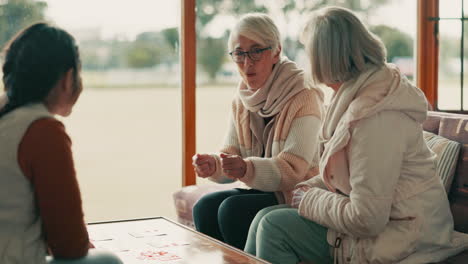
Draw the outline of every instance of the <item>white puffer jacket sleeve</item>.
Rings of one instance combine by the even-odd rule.
[[[402,163],[406,145],[407,133],[415,130],[405,129],[404,125],[411,127],[414,122],[402,113],[385,111],[358,122],[351,132],[351,139],[348,145],[348,156],[351,191],[349,197],[316,187],[310,189],[304,196],[299,206],[299,213],[306,218],[339,232],[351,235],[355,237],[368,237],[375,236],[383,231],[389,220],[393,198],[397,182],[401,174]],[[401,124],[404,126],[395,128],[395,124]]]

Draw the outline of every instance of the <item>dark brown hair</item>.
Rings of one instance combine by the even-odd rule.
[[[59,79],[70,69],[74,70],[75,81],[77,80],[80,67],[80,61],[78,49],[74,39],[70,34],[63,30],[45,23],[36,23],[24,29],[13,38],[5,48],[4,52],[5,58],[3,66],[3,81],[8,100],[7,104],[0,110],[0,118],[6,114],[19,107],[32,103],[43,102]]]

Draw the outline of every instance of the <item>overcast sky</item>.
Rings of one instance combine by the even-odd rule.
[[[177,27],[180,23],[180,0],[110,0],[45,0],[48,3],[47,16],[65,29],[72,30],[87,28],[101,28],[103,37],[111,37],[115,35],[125,35],[132,37],[139,33],[146,31],[155,31],[170,27]]]
[[[118,35],[133,38],[139,33],[146,31],[157,31],[169,27],[176,27],[180,25],[180,0],[74,0],[45,0],[48,4],[47,16],[65,29],[72,30],[91,28],[99,28],[104,38],[111,38]],[[370,15],[370,24],[385,24],[398,28],[415,37],[416,27],[416,0],[393,0],[391,4]],[[441,16],[449,17],[460,16],[461,2],[451,0],[451,5],[441,5],[440,10]],[[216,20],[216,23],[209,28],[212,35],[220,35],[235,22],[231,19],[224,18]],[[277,21],[280,30],[288,32],[297,31],[301,21],[292,21]],[[440,25],[451,34],[459,34],[458,28],[452,20],[448,26]]]

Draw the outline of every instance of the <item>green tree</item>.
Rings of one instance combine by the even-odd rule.
[[[197,16],[197,32],[198,39],[197,54],[198,62],[203,70],[207,73],[211,80],[215,80],[216,75],[221,68],[226,57],[227,36],[226,35],[220,38],[214,38],[211,36],[207,36],[203,33],[205,28],[216,16],[221,14],[230,15],[238,15],[251,12],[261,12],[265,13],[269,10],[263,5],[259,5],[253,0],[240,0],[236,1],[220,0],[196,0]]]
[[[42,1],[26,0],[8,0],[6,1],[0,1],[0,47],[3,48],[6,43],[19,31],[29,25],[33,23],[46,20],[44,14],[48,4]]]
[[[173,29],[169,29],[158,32],[146,32],[139,34],[134,42],[130,43],[127,53],[127,65],[131,67],[138,68],[152,67],[158,64],[165,63],[169,65],[178,59],[178,54],[176,50],[178,38],[177,30]]]
[[[209,24],[214,18],[216,16],[220,14],[232,14],[237,15],[252,12],[261,12],[266,13],[268,10],[264,5],[258,4],[253,0],[239,0],[235,1],[227,0],[196,0],[197,20],[197,31],[199,28],[200,32],[201,32],[205,26]]]
[[[129,67],[134,68],[144,68],[151,67],[156,65],[161,62],[160,53],[157,48],[153,44],[142,41],[135,41],[129,48],[127,55],[127,63]]]
[[[162,35],[165,41],[161,46],[163,51],[164,57],[164,61],[169,67],[171,66],[178,61],[179,57],[179,51],[178,53],[179,45],[179,33],[178,28],[168,28],[161,31],[161,35]]]
[[[246,13],[255,12],[269,13],[273,15],[275,19],[282,19],[287,21],[296,16],[301,16],[305,19],[309,12],[318,8],[329,5],[335,5],[349,8],[362,15],[366,19],[368,14],[375,11],[390,0],[375,0],[371,1],[365,0],[351,0],[347,1],[339,0],[283,0],[267,1],[245,0],[232,1],[230,0],[196,0],[197,16],[198,47],[197,50],[199,59],[204,58],[204,61],[199,61],[203,69],[210,69],[209,76],[215,76],[219,68],[215,70],[214,65],[221,67],[226,54],[223,54],[206,47],[213,44],[212,36],[208,36],[204,29],[209,26],[216,16],[221,15],[230,15],[236,17]],[[296,38],[292,39],[288,36],[284,36],[285,38],[283,49],[286,55],[293,59],[301,47]],[[225,41],[224,47],[228,44]],[[281,12],[277,12],[279,7]]]
[[[223,38],[216,38],[206,37],[208,38],[200,39],[199,44],[198,61],[203,69],[207,72],[211,80],[215,80],[217,72],[219,71],[224,61],[226,54],[226,40]]]
[[[398,30],[398,29],[384,25],[378,25],[370,28],[373,33],[380,37],[387,49],[387,61],[392,62],[395,57],[413,57],[413,39],[407,34]]]
[[[166,42],[166,44],[170,46],[176,53],[179,45],[179,33],[178,28],[167,28],[161,31],[161,32]]]
[[[380,7],[388,2],[390,0],[375,0],[371,1],[365,0],[349,0],[345,1],[341,0],[317,0],[313,1],[307,0],[281,0],[276,3],[282,4],[282,10],[287,17],[290,13],[294,15],[298,13],[302,14],[306,14],[310,11],[326,6],[339,6],[351,9],[352,10],[363,15],[364,15],[364,19],[367,19],[369,13],[370,14]]]
[[[126,40],[119,40],[118,38],[114,38],[107,43],[108,47],[110,48],[109,55],[106,62],[104,67],[107,68],[121,68],[126,66],[127,64],[127,58],[125,55],[132,43]]]

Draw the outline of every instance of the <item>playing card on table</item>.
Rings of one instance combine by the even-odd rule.
[[[162,240],[156,240],[148,242],[148,244],[155,248],[163,248],[174,247],[185,246],[190,245],[190,243],[186,241],[180,241]]]
[[[102,231],[98,231],[94,230],[96,231],[90,232],[89,237],[90,235],[90,240],[94,242],[95,241],[104,241],[113,240],[113,237],[107,233]]]
[[[162,236],[167,235],[167,234],[157,229],[152,228],[148,228],[146,229],[134,230],[128,233],[132,236],[136,238],[139,238],[153,236]]]
[[[166,251],[160,250],[146,250],[141,252],[137,255],[137,259],[147,261],[160,261],[158,262],[174,261],[181,260],[181,257],[172,253]]]
[[[133,244],[128,241],[110,240],[112,241],[99,241],[94,243],[94,244],[96,248],[108,250],[114,252],[124,252],[129,251],[137,247]]]

